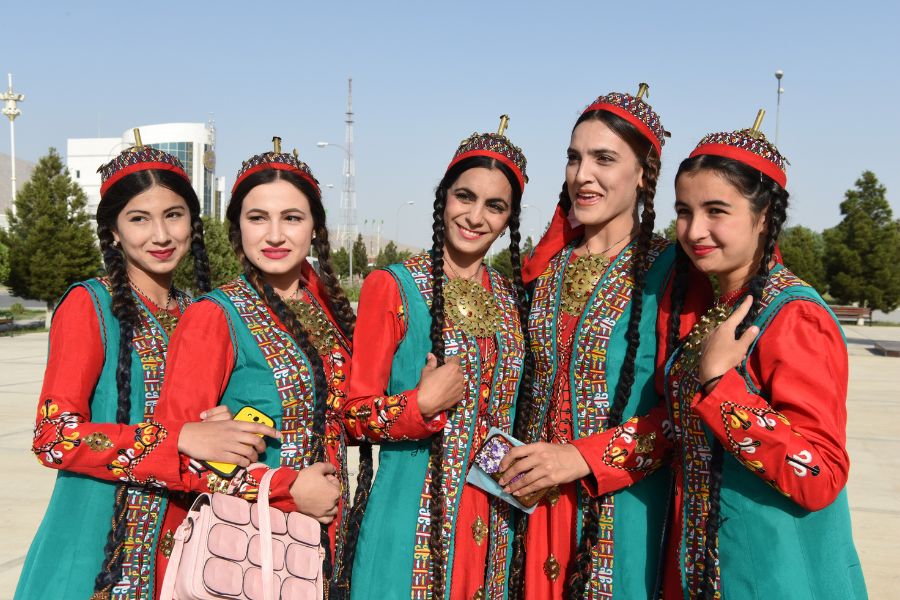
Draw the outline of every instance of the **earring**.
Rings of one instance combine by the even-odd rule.
[[[505,237],[506,233],[506,229],[504,229],[501,233],[499,237]]]

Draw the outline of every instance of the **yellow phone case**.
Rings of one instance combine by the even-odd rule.
[[[245,406],[238,411],[233,418],[233,420],[247,422],[255,422],[274,427],[274,420],[264,413],[251,406]],[[237,465],[228,463],[214,462],[209,462],[203,461],[203,464],[219,475],[225,478],[231,478],[237,470]],[[260,433],[259,437],[263,437]]]

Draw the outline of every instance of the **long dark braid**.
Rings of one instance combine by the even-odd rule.
[[[348,585],[351,580],[353,563],[363,516],[368,500],[374,473],[372,443],[362,441],[359,446],[359,472],[357,476],[357,487],[346,525],[346,534],[340,571],[342,583]],[[315,235],[313,244],[319,263],[319,274],[327,293],[327,300],[338,325],[346,336],[351,340],[355,326],[355,314],[334,270],[331,261],[331,252],[327,226],[323,223],[317,223],[314,229]]]
[[[203,291],[209,290],[209,265],[204,243],[199,201],[192,187],[180,176],[168,171],[146,170],[129,174],[110,187],[103,196],[97,211],[97,234],[112,295],[112,311],[119,325],[119,349],[115,375],[117,390],[116,424],[128,424],[131,420],[131,367],[134,333],[139,323],[139,310],[134,298],[127,271],[126,256],[114,239],[113,233],[118,215],[132,198],[159,185],[178,194],[186,203],[191,219],[191,249],[194,259],[195,284]],[[115,490],[112,521],[105,546],[102,567],[95,579],[94,595],[100,598],[107,598],[110,588],[122,579],[123,545],[125,541],[128,483],[118,483]]]
[[[634,284],[630,305],[630,315],[626,334],[627,346],[614,397],[608,413],[606,428],[614,428],[621,424],[624,411],[630,398],[635,379],[635,362],[640,343],[640,326],[643,304],[643,290],[649,265],[648,257],[655,223],[654,199],[661,165],[660,157],[648,139],[631,125],[619,117],[605,111],[595,111],[582,116],[576,125],[590,118],[602,121],[627,142],[635,153],[642,169],[642,181],[636,192],[636,203],[642,206],[639,231],[631,265]],[[574,564],[568,573],[566,585],[566,596],[573,600],[583,598],[590,580],[593,561],[592,550],[599,540],[599,528],[604,496],[587,499],[587,506],[582,523],[582,533],[574,559]],[[565,184],[560,197],[560,205],[566,210],[572,205]]]
[[[119,347],[116,371],[117,397],[116,423],[126,424],[130,423],[131,400],[131,358],[133,334],[139,319],[138,308],[132,296],[124,255],[114,242],[111,228],[106,224],[98,226],[98,235],[112,295],[112,311],[116,318],[119,326]],[[108,594],[108,590],[121,579],[123,554],[122,547],[126,533],[127,492],[129,486],[125,483],[117,483],[114,495],[112,522],[104,549],[103,567],[95,578],[94,587],[95,594]]]
[[[789,195],[787,191],[768,176],[738,161],[717,156],[702,155],[682,161],[675,180],[683,175],[706,171],[715,172],[727,180],[747,199],[754,214],[766,220],[766,234],[757,271],[747,287],[753,301],[749,313],[736,328],[735,337],[740,337],[755,321],[761,309],[764,288],[768,281],[770,265],[775,255],[776,244],[786,219]],[[704,600],[712,600],[715,596],[715,586],[718,562],[718,531],[721,524],[721,490],[724,460],[724,447],[716,440],[712,443],[709,473],[709,508],[705,525],[705,543],[702,586],[698,593]],[[677,340],[686,287],[676,279],[672,302],[672,314],[670,318],[669,351],[674,351]],[[680,247],[678,260],[686,256]]]
[[[438,599],[443,599],[445,595],[445,559],[443,545],[444,497],[443,488],[443,430],[433,436],[429,451],[430,497],[430,534],[429,543],[431,560],[432,596]],[[443,185],[444,181],[436,190],[433,213],[432,258],[432,300],[430,309],[431,321],[430,333],[431,351],[436,358],[439,366],[444,364],[445,346],[443,336],[443,328],[445,317],[443,292],[445,227],[444,218],[448,185]]]
[[[521,235],[519,230],[520,224],[520,211],[514,208],[509,220],[510,242],[509,248],[513,271],[513,282],[518,301],[518,307],[526,352],[522,375],[516,402],[516,416],[513,436],[520,440],[526,440],[529,426],[533,417],[532,388],[534,361],[530,346],[530,338],[528,330],[528,321],[530,309],[529,295],[522,278],[520,248]],[[513,541],[513,551],[509,571],[509,595],[512,600],[519,597],[523,589],[525,552],[524,543],[528,520],[528,514],[516,510]]]

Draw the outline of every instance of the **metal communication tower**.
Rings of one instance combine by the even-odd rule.
[[[353,150],[353,128],[352,91],[352,78],[348,78],[348,98],[347,102],[345,143],[344,147],[345,155],[343,168],[344,174],[344,182],[341,202],[343,238],[340,242],[346,247],[348,252],[352,255],[352,248],[357,236],[355,187],[355,168]]]

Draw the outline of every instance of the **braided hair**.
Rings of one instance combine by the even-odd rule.
[[[328,388],[323,359],[311,342],[308,333],[290,308],[266,281],[264,273],[250,261],[243,248],[240,225],[240,216],[244,199],[254,187],[283,179],[299,190],[308,200],[313,223],[314,238],[312,244],[318,258],[321,279],[325,287],[327,305],[342,332],[348,339],[352,338],[355,322],[354,312],[333,270],[325,212],[320,193],[308,181],[289,171],[265,169],[247,176],[236,189],[226,211],[226,217],[229,222],[229,239],[250,285],[273,311],[310,362],[314,380],[315,405],[312,426],[313,438],[310,443],[313,462],[327,462],[326,431],[328,404]],[[345,560],[333,565],[328,525],[321,525],[321,542],[325,550],[323,572],[332,598],[342,598],[349,586],[349,566]],[[351,558],[356,540],[355,536],[348,538],[347,547]],[[368,476],[371,481],[371,447],[368,447]],[[361,458],[360,479],[364,480],[365,467]]]
[[[760,250],[761,257],[755,273],[748,286],[748,293],[754,299],[749,312],[736,329],[735,335],[738,339],[754,322],[761,309],[763,291],[768,280],[770,265],[775,255],[776,243],[785,222],[789,196],[788,192],[770,177],[736,160],[712,155],[700,155],[683,161],[679,167],[675,180],[684,175],[691,175],[704,171],[716,173],[724,179],[749,201],[751,210],[758,218],[765,218],[766,231]],[[709,510],[705,527],[705,545],[702,587],[696,592],[706,600],[715,598],[716,575],[718,560],[717,541],[719,528],[721,524],[720,513],[721,490],[724,449],[721,443],[716,439],[711,448],[709,491]],[[677,257],[667,348],[668,353],[673,353],[679,342],[680,317],[687,289],[687,255],[679,245]]]
[[[643,305],[643,290],[649,265],[649,253],[655,222],[654,198],[661,166],[660,156],[653,144],[630,123],[618,116],[602,109],[581,114],[572,130],[587,120],[596,120],[603,123],[628,144],[636,156],[642,171],[642,180],[636,191],[636,203],[642,208],[632,267],[632,276],[634,283],[629,319],[626,333],[627,347],[612,403],[608,413],[607,428],[616,427],[622,423],[624,410],[630,398],[635,379],[635,362],[640,343],[640,327]],[[591,551],[599,540],[599,525],[604,497],[589,498],[583,520],[582,535],[566,583],[566,596],[574,600],[583,597],[590,579],[592,562]],[[567,214],[572,204],[565,182],[559,197],[559,204]],[[524,540],[517,539],[516,544],[523,544]]]
[[[116,424],[128,424],[131,420],[131,365],[134,333],[139,324],[139,310],[133,296],[127,269],[127,258],[113,236],[119,214],[134,197],[157,186],[169,189],[184,199],[191,217],[191,240],[190,247],[194,263],[195,284],[202,292],[210,289],[210,270],[204,243],[199,201],[192,187],[181,177],[165,170],[145,170],[129,174],[111,186],[103,196],[97,210],[97,233],[112,296],[112,310],[119,327],[119,349],[115,375],[117,390]],[[127,483],[118,483],[116,487],[111,528],[107,536],[101,570],[95,578],[94,593],[104,598],[112,587],[122,579],[123,548],[126,533]]]
[[[490,157],[474,156],[455,163],[445,174],[436,189],[433,207],[432,264],[432,301],[430,309],[431,321],[430,337],[432,350],[440,366],[444,363],[445,348],[443,336],[445,313],[443,293],[445,234],[445,213],[448,191],[464,171],[474,168],[495,169],[501,171],[511,185],[513,193],[511,212],[509,219],[510,239],[509,249],[513,266],[513,284],[516,290],[518,310],[524,333],[528,309],[526,295],[521,273],[520,248],[521,235],[519,229],[521,213],[521,199],[523,191],[513,171],[506,165]],[[445,572],[445,552],[443,546],[444,498],[443,484],[443,432],[438,432],[432,439],[429,458],[430,534],[432,593],[434,598],[444,598],[446,589]],[[526,377],[531,377],[523,373],[523,390]]]

